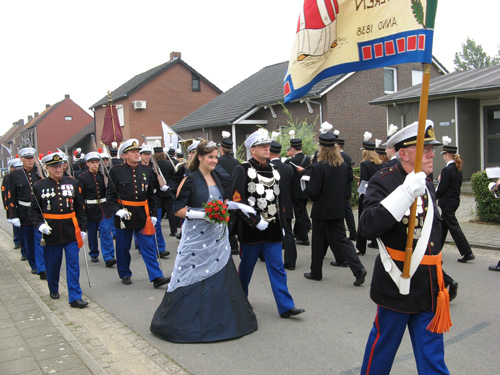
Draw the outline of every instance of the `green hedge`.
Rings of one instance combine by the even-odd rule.
[[[474,173],[471,177],[471,184],[474,194],[477,207],[477,212],[479,220],[483,222],[493,222],[500,223],[500,199],[495,197],[495,196],[488,188],[488,184],[493,181],[489,179],[484,171]]]

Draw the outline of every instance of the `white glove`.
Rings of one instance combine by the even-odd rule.
[[[128,220],[129,218],[130,220],[130,212],[124,209],[121,209],[116,212],[116,216],[118,216],[122,219]]]
[[[51,229],[53,229],[47,224],[43,223],[38,229],[42,234],[49,235],[51,233]]]
[[[82,231],[83,232],[80,232],[82,240],[83,241],[85,241],[86,236],[87,238],[87,233]]]
[[[247,205],[231,201],[228,201],[227,203],[228,209],[233,210],[239,209],[247,217],[249,217],[249,214],[253,214],[256,215],[256,212],[254,208]]]
[[[15,219],[11,219],[10,222],[10,223],[16,227],[20,227],[21,226],[20,219],[18,218],[13,218]]]
[[[157,222],[157,217],[152,217],[154,216],[150,217],[151,220],[153,224],[153,226],[155,226]]]
[[[164,191],[168,191],[169,187],[168,185],[163,185],[165,186],[160,187],[160,190],[166,192]]]
[[[285,236],[285,229],[282,229],[283,239]]]
[[[407,175],[403,184],[398,187],[390,194],[386,198],[381,201],[381,203],[391,214],[398,223],[402,219],[406,212],[411,206],[416,198],[424,194],[426,185],[425,180],[426,176],[424,172],[420,172],[416,174],[413,171]]]
[[[269,225],[269,224],[266,220],[265,221],[262,217],[259,223],[258,223],[256,227],[261,231],[264,231]]]
[[[191,219],[204,219],[208,221],[210,221],[210,219],[209,218],[205,216],[205,212],[204,211],[188,210],[186,213],[186,218]]]

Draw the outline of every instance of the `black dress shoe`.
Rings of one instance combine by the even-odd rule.
[[[91,256],[91,261],[95,263],[99,262],[99,258],[96,256],[92,257]]]
[[[335,261],[331,261],[330,264],[331,266],[340,267],[348,267],[348,265],[346,261],[340,262]]]
[[[180,240],[182,236],[181,233],[176,233],[175,236],[178,240]]]
[[[128,276],[126,276],[122,278],[122,283],[126,285],[128,285],[132,284],[131,278]]]
[[[22,255],[21,258],[22,261],[26,261],[28,259],[26,255]]]
[[[290,270],[295,270],[296,266],[295,268],[295,265],[290,265],[286,263],[285,262],[284,267],[285,269]]]
[[[370,242],[367,246],[367,247],[375,249],[378,249],[378,244],[375,242]]]
[[[169,283],[171,278],[170,277],[166,277],[162,276],[163,277],[159,277],[153,280],[153,284],[155,288],[157,288],[161,286]]]
[[[160,254],[160,258],[166,258],[169,254],[170,256],[170,252],[165,250],[166,251],[161,251]]]
[[[31,269],[31,273],[33,274],[37,274],[37,272],[38,274],[37,269]]]
[[[461,258],[457,260],[458,262],[465,263],[468,261],[476,259],[475,258],[475,257],[473,253],[469,253],[471,254],[465,255]]]
[[[43,271],[39,273],[39,276],[41,280],[46,280],[47,278],[46,271]]]
[[[450,302],[454,299],[456,298],[458,289],[458,283],[454,280],[450,283],[449,288],[449,294]]]
[[[89,303],[80,299],[79,299],[70,303],[70,306],[73,308],[85,308],[88,304]]]
[[[488,269],[492,271],[500,271],[500,261],[497,265],[493,265],[489,266],[489,268]]]
[[[281,318],[288,318],[292,316],[298,315],[305,312],[305,310],[303,309],[299,309],[295,307],[294,307],[289,310],[281,314],[280,313]]]
[[[50,293],[50,298],[55,299],[59,299],[60,297],[59,293]]]
[[[319,281],[322,279],[320,278],[313,277],[311,273],[304,273],[304,276],[306,279]]]
[[[355,275],[356,279],[354,283],[353,282],[354,286],[359,286],[363,284],[365,280],[367,273],[366,269],[362,268],[364,269],[359,270]]]
[[[19,243],[18,245],[17,243],[14,247],[14,249],[19,249],[20,247]]]
[[[112,258],[113,259],[109,259],[107,262],[106,260],[106,267],[111,267],[117,263],[116,259]]]
[[[178,233],[170,233],[169,236],[175,237],[177,234]]]
[[[309,240],[297,240],[296,243],[298,245],[309,246],[310,244]]]

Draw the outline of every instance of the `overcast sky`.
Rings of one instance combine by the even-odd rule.
[[[0,100],[0,134],[5,133],[15,121],[44,110],[46,104],[53,104],[63,99],[68,93],[76,103],[85,109],[134,76],[168,61],[171,51],[181,51],[182,59],[222,90],[226,91],[263,67],[289,60],[290,53],[302,0],[255,0],[251,1],[223,0],[214,1],[200,0],[182,1],[160,0],[82,1],[21,0],[4,2],[0,16],[1,79]],[[500,41],[497,31],[500,2],[489,0],[440,0],[436,19],[433,54],[449,71],[453,71],[453,59],[468,35],[481,45],[489,55],[496,55]]]

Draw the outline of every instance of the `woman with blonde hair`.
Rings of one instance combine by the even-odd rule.
[[[309,197],[313,202],[311,213],[312,223],[311,268],[310,272],[304,274],[305,279],[322,280],[322,264],[328,245],[332,249],[337,249],[347,263],[355,277],[354,285],[358,286],[364,283],[367,272],[358,257],[351,241],[347,239],[344,221],[345,213],[344,208],[345,192],[349,179],[346,165],[336,144],[335,135],[331,133],[319,135],[319,145],[318,162],[312,165],[308,189]]]
[[[364,140],[362,150],[362,161],[360,164],[360,182],[358,190],[359,195],[358,210],[358,222],[363,210],[363,202],[368,182],[375,173],[382,168],[382,162],[378,155],[375,151],[376,147],[375,143],[369,141],[371,140],[372,134],[368,132],[364,132]],[[364,255],[366,252],[367,240],[359,234],[359,229],[356,243],[356,247],[360,255]],[[374,240],[367,246],[373,248],[378,248],[378,246]]]
[[[457,151],[457,147],[449,145],[451,138],[445,136],[443,139],[443,150],[441,153],[446,164],[445,168],[443,168],[439,177],[439,182],[436,193],[436,197],[438,200],[438,205],[441,209],[442,225],[442,244],[443,246],[448,232],[449,231],[462,257],[458,261],[462,263],[475,259],[475,257],[467,240],[461,229],[457,219],[455,213],[460,203],[460,193],[462,181],[462,161]]]

